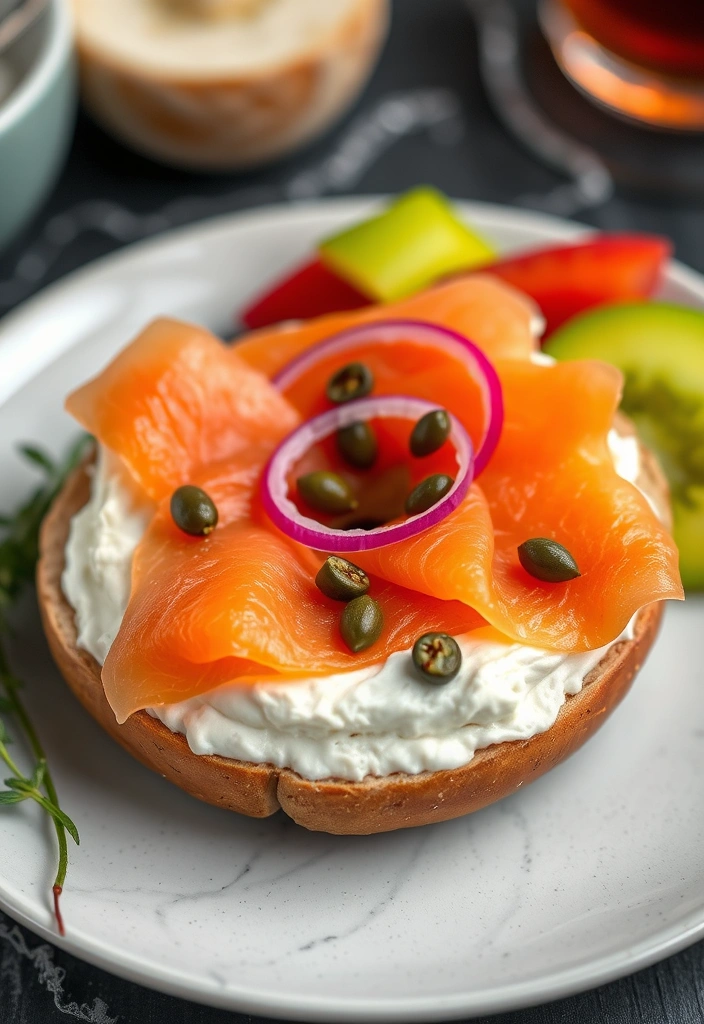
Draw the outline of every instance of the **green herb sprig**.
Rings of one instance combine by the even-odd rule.
[[[68,862],[67,832],[77,845],[79,834],[73,821],[61,808],[44,749],[19,693],[22,684],[11,671],[2,637],[10,631],[8,613],[27,584],[33,582],[39,551],[39,531],[44,517],[67,477],[81,460],[91,439],[83,435],[59,462],[55,461],[43,451],[31,445],[20,446],[20,453],[43,473],[44,479],[28,500],[11,515],[0,517],[0,533],[4,535],[0,541],[0,759],[12,773],[4,782],[7,789],[0,791],[0,806],[12,806],[29,799],[34,800],[53,821],[58,847],[58,867],[53,889],[54,912],[59,934],[64,935],[65,931],[59,902],[65,880]],[[12,718],[28,744],[36,761],[31,775],[24,775],[7,749],[11,741],[7,721]]]

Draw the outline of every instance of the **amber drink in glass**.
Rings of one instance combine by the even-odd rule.
[[[628,118],[661,128],[700,131],[704,129],[704,0],[541,0],[541,23],[558,63],[574,84],[599,104]]]

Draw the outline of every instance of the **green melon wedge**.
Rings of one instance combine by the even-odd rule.
[[[596,358],[612,363],[621,369],[625,379],[621,409],[633,419],[645,444],[655,451],[668,478],[672,492],[675,538],[680,551],[680,567],[684,584],[689,589],[704,589],[704,312],[667,303],[645,302],[604,307],[573,318],[552,335],[544,350],[559,360]]]

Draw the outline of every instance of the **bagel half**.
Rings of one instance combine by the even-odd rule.
[[[470,762],[461,768],[410,775],[401,773],[355,782],[333,779],[310,782],[291,770],[191,752],[183,735],[174,733],[143,710],[119,726],[103,692],[100,665],[89,652],[78,648],[74,612],[60,588],[71,517],[88,501],[91,480],[84,465],[70,477],[46,518],[41,533],[37,584],[41,617],[53,656],[72,692],[102,727],[138,760],[199,800],[253,817],[266,817],[281,809],[300,825],[312,830],[338,834],[369,834],[437,822],[468,814],[501,799],[550,770],[577,750],[601,725],[626,694],[656,636],[662,614],[662,603],[647,605],[637,616],[634,639],[616,642],[586,678],[580,694],[567,697],[552,728],[529,739],[499,743],[477,751]],[[641,445],[641,473],[637,483],[669,520],[668,486],[653,456]],[[622,436],[634,433],[630,424],[620,416],[616,427]]]
[[[218,172],[247,168],[275,160],[319,136],[353,103],[371,73],[386,36],[389,19],[389,0],[346,0],[341,4],[309,0],[302,6],[295,0],[72,0],[83,103],[102,126],[135,149],[165,163],[196,170]]]

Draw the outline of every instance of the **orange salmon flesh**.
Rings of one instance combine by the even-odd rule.
[[[617,638],[636,610],[653,601],[682,597],[676,546],[639,491],[616,474],[606,441],[621,394],[621,376],[615,368],[594,360],[538,366],[529,358],[537,348],[531,324],[536,311],[530,300],[487,274],[453,281],[399,303],[255,333],[229,347],[203,329],[166,318],[150,324],[101,374],[69,395],[66,408],[99,442],[123,459],[136,489],[156,502],[156,513],[134,555],[131,601],[102,671],[106,695],[120,723],[139,709],[183,700],[228,682],[285,681],[382,663],[392,652],[409,649],[420,634],[432,630],[456,635],[490,625],[512,640],[565,653],[596,649]],[[276,446],[305,420],[326,408],[325,385],[337,366],[325,359],[283,395],[270,381],[289,361],[332,334],[356,324],[401,318],[425,320],[464,333],[491,358],[501,381],[506,415],[498,448],[460,506],[441,522],[410,539],[348,556],[371,575],[370,595],[382,606],[385,629],[369,649],[353,655],[343,642],[338,627],[342,605],[323,596],[313,582],[324,556],[292,542],[267,519],[258,497],[261,474]],[[383,354],[367,342],[357,355],[372,368],[379,394],[406,394],[436,402],[459,417],[475,441],[482,425],[476,383],[454,356],[398,341]],[[518,561],[517,546],[531,537],[551,537],[566,546],[576,560],[582,576],[562,584],[546,584],[527,574]],[[175,488],[186,482],[202,486],[216,502],[220,521],[210,536],[193,539],[172,522],[168,503]]]

